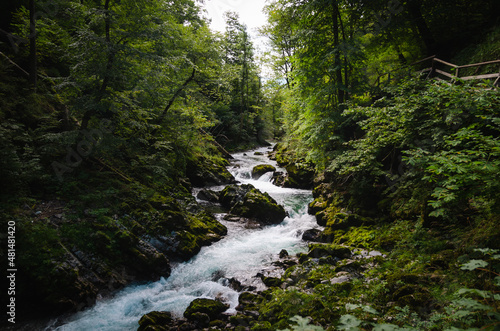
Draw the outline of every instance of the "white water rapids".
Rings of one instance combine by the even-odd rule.
[[[235,154],[229,170],[239,182],[251,184],[263,192],[267,192],[280,204],[284,206],[289,215],[281,224],[254,229],[247,229],[243,224],[221,221],[228,229],[228,235],[220,241],[202,249],[199,254],[189,261],[173,267],[170,277],[156,282],[137,286],[132,285],[117,293],[113,298],[98,301],[94,307],[75,315],[56,330],[106,330],[137,330],[139,318],[152,311],[169,311],[180,318],[191,301],[197,298],[221,298],[230,305],[229,313],[235,313],[235,308],[238,304],[239,293],[227,286],[227,280],[234,277],[244,285],[251,285],[259,288],[263,286],[259,278],[255,277],[258,272],[266,274],[265,269],[271,269],[271,261],[276,261],[281,250],[286,249],[291,255],[304,250],[305,245],[301,240],[301,234],[306,230],[317,226],[314,217],[307,214],[307,205],[313,199],[310,191],[276,187],[270,181],[271,173],[266,174],[258,180],[251,179],[252,168],[259,164],[276,164],[266,156],[269,148],[261,148],[250,152]],[[259,152],[264,155],[255,155],[254,152]],[[221,220],[224,215],[217,215]]]

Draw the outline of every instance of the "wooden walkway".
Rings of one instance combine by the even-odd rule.
[[[496,60],[459,66],[440,59],[435,56],[431,56],[426,58],[405,66],[404,68],[409,69],[407,73],[415,72],[415,68],[418,66],[425,66],[425,68],[416,71],[418,73],[425,75],[427,79],[434,78],[438,80],[442,80],[454,83],[458,81],[493,80],[493,87],[500,87],[500,60]],[[377,82],[377,88],[383,82],[388,83],[395,79],[399,75],[389,72],[378,77]],[[386,75],[387,79],[383,80]],[[482,70],[483,72],[479,74]]]

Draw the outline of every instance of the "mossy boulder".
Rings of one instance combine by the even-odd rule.
[[[311,215],[315,215],[324,210],[328,207],[328,201],[327,201],[322,197],[321,197],[314,199],[308,206],[308,213]]]
[[[200,317],[199,313],[208,315],[210,320],[216,320],[218,316],[228,309],[229,305],[223,303],[215,300],[203,298],[199,298],[192,301],[184,313],[184,317],[192,321],[196,321],[196,319]]]
[[[228,164],[226,160],[220,160],[216,162],[203,158],[198,159],[192,159],[188,160],[186,168],[186,173],[192,185],[198,187],[217,185],[222,185],[236,182],[236,181],[226,168],[227,164]]]
[[[188,223],[185,230],[177,232],[175,236],[176,238],[176,246],[175,255],[183,260],[187,260],[199,252],[202,247],[208,245],[221,239],[225,235],[227,234],[227,228],[219,222],[211,215],[207,213],[202,213],[189,218]]]
[[[317,241],[321,241],[321,235],[322,231],[318,229],[311,229],[307,230],[303,233],[302,238],[303,241],[313,241],[311,242]]]
[[[333,231],[338,230],[345,230],[354,227],[374,225],[373,219],[355,214],[350,214],[342,212],[334,212],[337,210],[329,208],[325,210],[316,214],[317,222],[320,225],[327,227]]]
[[[219,196],[219,201],[221,205],[229,209],[231,208],[239,202],[243,200],[245,196],[250,190],[254,188],[254,186],[249,184],[242,185],[229,185],[224,188],[221,192]]]
[[[199,191],[196,197],[200,200],[207,201],[215,203],[219,201],[219,193],[212,190],[204,189],[203,189]]]
[[[283,282],[284,282],[281,278],[271,277],[261,277],[261,279],[266,286],[269,287],[280,287]]]
[[[167,330],[168,325],[172,323],[173,320],[171,312],[157,311],[153,311],[143,316],[139,321],[139,326],[138,331]]]
[[[313,258],[334,257],[340,259],[345,259],[351,257],[351,250],[348,248],[343,246],[337,245],[331,244],[333,245],[321,244],[309,244],[309,251],[307,256]]]
[[[314,176],[315,174],[314,168],[311,164],[299,163],[286,164],[285,168],[288,174],[284,184],[285,187],[305,189],[309,189],[313,187]]]
[[[277,169],[273,166],[268,164],[261,164],[263,165],[258,165],[253,168],[252,171],[252,177],[253,179],[257,179],[259,178],[266,173],[271,172],[275,172],[276,170]]]
[[[234,185],[227,186],[221,193],[220,198],[221,204],[230,210],[230,214],[257,220],[259,223],[264,225],[281,223],[286,216],[286,212],[282,206],[278,205],[276,201],[267,193],[263,193],[250,184],[238,186]]]

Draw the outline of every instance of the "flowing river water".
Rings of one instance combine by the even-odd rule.
[[[277,260],[281,250],[286,249],[291,255],[305,250],[305,245],[300,239],[305,230],[317,227],[314,216],[307,215],[307,204],[312,201],[312,191],[277,187],[271,183],[271,173],[266,174],[257,180],[251,179],[251,172],[254,166],[260,164],[272,164],[278,168],[274,161],[267,158],[267,152],[271,150],[267,147],[244,153],[233,154],[234,159],[228,169],[240,183],[253,185],[260,190],[268,193],[280,204],[284,206],[289,216],[279,225],[256,228],[248,228],[243,224],[223,221],[223,214],[216,215],[228,229],[228,234],[220,241],[202,249],[199,254],[187,262],[173,266],[171,277],[143,285],[132,285],[119,292],[112,298],[98,301],[94,307],[75,315],[56,329],[65,331],[72,330],[137,330],[139,318],[152,311],[169,311],[180,318],[190,302],[197,298],[218,298],[231,305],[227,313],[236,313],[235,309],[238,304],[238,292],[229,287],[228,279],[235,278],[244,285],[264,289],[260,279],[256,277],[257,273],[275,270],[271,263]],[[215,191],[224,187],[214,187]]]

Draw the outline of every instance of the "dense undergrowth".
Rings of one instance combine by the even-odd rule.
[[[412,79],[385,91],[383,96],[370,106],[348,106],[341,116],[357,133],[357,139],[350,139],[323,154],[328,160],[316,182],[315,199],[309,209],[326,228],[317,239],[325,243],[322,249],[311,246],[308,254],[300,255],[300,264],[289,268],[281,279],[280,288],[273,288],[267,292],[259,305],[260,317],[252,329],[257,330],[291,329],[296,330],[409,330],[495,330],[500,326],[498,283],[500,238],[498,200],[500,98],[498,92],[485,85],[450,84]],[[349,248],[354,254],[347,259],[335,250],[338,245]],[[278,159],[293,159],[293,153],[283,147],[278,153]],[[303,156],[301,164],[306,164],[312,154]],[[373,256],[365,255],[371,251],[382,252]]]

